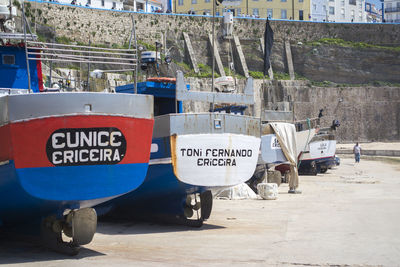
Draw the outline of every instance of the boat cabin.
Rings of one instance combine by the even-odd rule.
[[[25,49],[24,44],[20,43],[15,45],[7,44],[0,47],[0,72],[2,73],[0,81],[0,88],[15,89],[24,89],[29,88],[28,83],[28,73],[26,53]],[[43,90],[43,81],[41,64],[41,60],[29,60],[29,66],[31,89],[34,92],[38,92]]]

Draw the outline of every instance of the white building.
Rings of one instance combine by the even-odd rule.
[[[310,20],[313,21],[327,21],[328,19],[327,8],[328,4],[328,0],[311,0],[310,7],[310,16],[311,16]]]
[[[385,0],[384,3],[384,16],[385,22],[400,23],[400,0]]]
[[[141,12],[153,12],[151,13],[166,11],[166,8],[164,11],[164,5],[160,2],[156,0],[126,0],[124,4],[124,9],[127,10]]]
[[[68,4],[72,4],[81,6],[85,6],[95,8],[108,9],[123,10],[123,0],[55,0],[53,1]]]
[[[335,22],[366,22],[365,0],[329,0],[328,5],[327,14],[328,12],[328,20]]]

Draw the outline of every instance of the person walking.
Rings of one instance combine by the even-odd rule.
[[[353,148],[353,152],[355,156],[355,162],[358,163],[360,162],[361,150],[361,146],[360,148],[358,141],[355,146]]]

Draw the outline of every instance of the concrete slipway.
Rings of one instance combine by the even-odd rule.
[[[363,158],[360,164],[354,164],[352,158],[342,158],[342,165],[324,175],[300,176],[302,195],[287,195],[287,185],[281,185],[278,200],[272,201],[258,200],[216,200],[210,220],[200,229],[177,226],[129,222],[101,222],[98,226],[98,231],[92,243],[81,250],[79,256],[71,257],[56,254],[20,239],[16,240],[0,237],[0,263],[28,266],[217,266],[245,265],[252,266],[400,266],[400,159],[379,160]]]

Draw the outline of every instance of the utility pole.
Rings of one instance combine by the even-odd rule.
[[[215,22],[216,4],[216,0],[212,0],[213,4],[213,11],[212,30],[212,86],[211,90],[213,93],[214,89],[214,82],[215,84],[214,78],[215,60],[215,53],[214,55],[215,47]],[[210,106],[211,111],[213,111],[214,107],[214,102],[212,102]]]
[[[293,21],[295,17],[294,16],[294,0],[292,0],[292,19]]]

